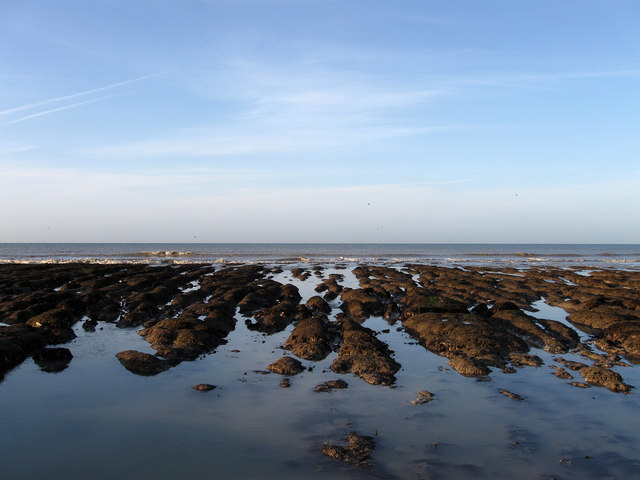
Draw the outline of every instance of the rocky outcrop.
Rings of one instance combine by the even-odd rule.
[[[350,319],[345,319],[342,323],[342,343],[338,352],[338,356],[331,365],[331,370],[337,373],[354,373],[368,383],[375,384],[392,385],[395,381],[395,374],[401,366],[391,356],[391,352],[386,345],[377,339],[373,331],[358,324]]]
[[[128,350],[118,353],[116,356],[122,365],[129,371],[138,375],[147,376],[153,376],[165,371],[171,367],[171,363],[166,360],[161,359],[153,355],[132,350]]]
[[[609,369],[601,367],[585,366],[578,369],[578,373],[582,376],[587,383],[591,385],[603,387],[613,392],[629,393],[631,389],[631,386],[624,383],[621,375]]]
[[[204,353],[208,353],[224,342],[226,335],[235,328],[235,319],[223,310],[214,310],[208,316],[201,320],[192,314],[186,313],[176,318],[170,318],[159,321],[151,326],[140,331],[139,334],[145,338],[157,352],[161,356],[176,362],[187,360],[194,360]]]
[[[324,445],[321,450],[323,454],[337,460],[355,465],[361,468],[370,468],[370,456],[376,445],[373,437],[360,435],[352,431],[346,439],[346,445],[342,446],[327,444]]]
[[[344,389],[348,388],[348,383],[342,380],[338,379],[339,380],[330,380],[321,384],[317,385],[314,389],[315,392],[329,392],[336,389]]]
[[[316,361],[324,359],[332,350],[337,342],[338,334],[336,326],[325,317],[314,317],[300,320],[282,347],[289,350],[295,355],[304,359]]]
[[[471,376],[486,375],[490,366],[502,368],[509,362],[510,353],[525,353],[530,349],[526,342],[487,319],[469,314],[462,314],[420,313],[403,320],[403,325],[412,336],[416,338],[428,349],[438,354],[451,359],[451,366],[464,375]]]
[[[285,356],[270,364],[267,368],[270,371],[282,375],[293,376],[303,372],[305,368],[300,361],[291,357]]]

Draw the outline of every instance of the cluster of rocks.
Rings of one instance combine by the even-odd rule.
[[[321,449],[322,453],[332,458],[364,468],[370,468],[370,456],[376,445],[374,439],[370,436],[360,435],[355,432],[351,432],[346,439],[346,445],[342,446],[338,445],[326,444]]]
[[[299,358],[316,362],[332,352],[339,354],[330,368],[337,373],[353,373],[373,384],[391,385],[400,366],[393,358],[393,352],[361,323],[370,316],[383,316],[391,325],[400,320],[404,329],[426,348],[449,359],[450,366],[465,376],[485,376],[495,367],[509,373],[522,366],[543,364],[539,357],[528,353],[533,347],[557,354],[576,353],[591,361],[601,374],[586,374],[585,381],[617,391],[627,391],[625,387],[601,379],[614,376],[611,367],[625,365],[620,356],[631,362],[640,362],[640,276],[635,272],[596,270],[585,276],[568,269],[536,268],[497,272],[410,264],[403,269],[363,265],[352,270],[359,282],[359,288],[342,287],[343,274],[331,274],[323,279],[320,265],[312,270],[321,280],[315,290],[321,294],[302,304],[297,287],[267,278],[268,268],[251,265],[216,270],[207,264],[155,267],[140,265],[4,265],[0,266],[0,321],[9,325],[0,329],[0,375],[30,356],[44,359],[46,346],[64,343],[74,338],[73,325],[80,320],[88,331],[101,321],[115,323],[121,327],[145,327],[139,332],[157,352],[153,355],[126,350],[117,355],[124,366],[137,374],[151,375],[214,350],[235,327],[237,309],[244,317],[248,328],[268,334],[296,325],[283,347]],[[582,344],[576,330],[563,323],[530,316],[532,302],[542,299],[569,312],[568,321],[594,337],[596,346],[607,354],[595,353],[590,345]],[[340,313],[331,319],[332,308],[326,301],[339,299]],[[302,280],[309,278],[311,271],[297,268],[291,273]],[[556,371],[556,376],[571,376],[566,372]]]

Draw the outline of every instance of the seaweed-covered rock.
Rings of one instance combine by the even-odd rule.
[[[275,373],[282,375],[293,376],[298,374],[305,370],[305,368],[300,361],[291,357],[285,356],[270,364],[267,369]]]
[[[339,380],[330,380],[321,384],[317,385],[314,390],[316,392],[328,392],[337,389],[344,389],[348,388],[348,383],[342,380],[338,379]]]
[[[235,320],[221,311],[217,315],[213,314],[202,321],[188,313],[176,318],[170,318],[162,320],[139,332],[153,347],[160,355],[173,361],[194,360],[203,354],[211,351],[224,342],[225,335],[234,328]]]
[[[194,389],[201,392],[207,392],[217,388],[215,385],[207,384],[202,383],[204,384],[198,384],[192,387]]]
[[[305,307],[291,301],[283,301],[271,307],[265,308],[257,312],[254,317],[256,321],[245,320],[247,328],[269,334],[277,333],[283,330],[289,325],[295,321],[309,316],[308,312]]]
[[[323,454],[338,460],[355,465],[361,468],[370,468],[369,458],[376,445],[373,437],[360,435],[352,431],[346,439],[347,443],[345,446],[341,446],[328,444],[324,445],[321,450]]]
[[[338,356],[333,362],[330,368],[337,373],[354,373],[368,383],[375,384],[392,385],[395,381],[395,374],[401,366],[391,356],[391,352],[385,344],[376,338],[373,331],[358,324],[350,319],[344,319],[342,326],[342,344],[338,352]]]
[[[305,305],[312,314],[330,314],[332,309],[326,301],[326,300],[319,296],[311,296]]]
[[[606,368],[600,367],[592,367],[586,366],[579,369],[578,371],[588,384],[596,386],[600,386],[608,389],[613,392],[629,393],[631,389],[631,386],[624,383],[622,378],[618,373]]]
[[[490,369],[482,363],[472,358],[468,358],[464,356],[457,355],[452,357],[448,363],[451,367],[463,376],[474,377],[486,376],[486,375],[490,374]]]
[[[640,363],[640,320],[638,321],[629,321],[618,323],[611,325],[604,330],[602,337],[597,342],[598,347],[608,352],[616,353],[622,355],[630,361],[634,363]]]
[[[520,401],[520,402],[525,400],[525,399],[518,394],[502,389],[497,390],[503,395],[513,400]]]
[[[116,356],[122,365],[129,371],[138,375],[147,376],[152,376],[162,372],[170,368],[171,364],[166,360],[161,359],[153,355],[132,350],[127,350],[118,353]]]
[[[336,340],[336,336],[335,327],[324,317],[315,317],[300,320],[288,338],[283,346],[297,356],[304,359],[317,361],[326,357],[332,350],[332,346]]]
[[[502,368],[508,363],[510,353],[526,353],[530,348],[524,341],[498,325],[475,315],[465,314],[421,313],[403,320],[403,325],[412,336],[418,339],[428,349],[440,355],[450,358],[453,362],[452,367],[461,373],[471,376],[484,375],[489,372],[486,367],[491,366]]]
[[[340,297],[343,303],[340,308],[350,317],[357,320],[363,320],[371,315],[381,316],[384,312],[384,308],[383,297],[377,292],[370,288],[348,289],[344,288],[340,294]]]
[[[439,295],[433,295],[429,290],[418,288],[409,289],[401,301],[404,306],[403,318],[407,318],[424,313],[468,313],[467,306],[463,303],[456,300]]]

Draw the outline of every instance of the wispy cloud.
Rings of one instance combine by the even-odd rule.
[[[592,70],[556,72],[529,72],[514,73],[508,72],[498,75],[477,75],[472,74],[462,77],[445,77],[443,81],[454,86],[472,85],[473,86],[524,86],[534,84],[542,84],[555,83],[561,81],[615,78],[640,77],[640,69],[628,69],[626,70]]]
[[[352,125],[346,129],[337,124],[334,129],[327,126],[315,128],[281,124],[279,128],[271,128],[265,133],[262,126],[243,133],[241,128],[228,130],[227,134],[220,134],[220,128],[214,127],[176,134],[169,138],[152,140],[86,149],[79,152],[80,154],[101,155],[120,157],[203,157],[300,152],[321,149],[333,148],[385,139],[427,134],[448,130],[447,126],[423,127],[360,126]]]
[[[185,88],[190,88],[205,101],[212,101],[212,111],[219,101],[233,103],[233,109],[215,116],[208,126],[197,128],[183,128],[160,132],[161,136],[115,145],[85,149],[81,153],[138,157],[161,156],[209,156],[311,151],[385,139],[427,134],[449,128],[441,125],[430,125],[406,119],[404,112],[408,109],[420,109],[443,93],[422,85],[404,84],[400,81],[373,77],[350,71],[304,65],[289,65],[280,69],[257,62],[236,60],[228,61],[218,70],[185,77]]]
[[[165,169],[156,173],[142,172],[132,172],[128,173],[87,171],[79,169],[18,166],[0,167],[0,177],[7,182],[4,193],[12,189],[19,191],[30,189],[37,191],[47,191],[46,195],[51,195],[53,191],[61,192],[65,195],[77,195],[80,190],[91,195],[104,191],[126,190],[134,192],[140,189],[160,189],[176,187],[194,187],[200,185],[216,185],[217,188],[245,186],[255,183],[263,185],[265,181],[282,179],[296,174],[288,172],[275,172],[252,169],[183,169],[177,170]]]

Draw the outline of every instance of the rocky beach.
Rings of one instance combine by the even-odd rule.
[[[260,470],[263,478],[456,478],[629,478],[640,469],[638,429],[632,428],[640,406],[634,393],[640,378],[640,272],[631,269],[537,266],[525,268],[446,267],[415,263],[387,265],[312,262],[305,264],[212,265],[205,263],[159,265],[66,263],[62,264],[0,264],[0,397],[8,402],[2,413],[4,428],[15,428],[1,442],[5,456],[0,471],[7,478],[34,478],[48,471],[47,478],[63,478],[69,471],[59,457],[84,465],[93,454],[103,459],[116,444],[121,457],[108,458],[108,467],[90,473],[91,478],[136,478],[148,454],[163,452],[191,478],[248,478]],[[101,416],[100,425],[112,424],[107,451],[75,446],[71,456],[65,447]],[[52,457],[27,452],[33,429],[51,447]],[[88,422],[73,404],[85,394],[96,409]],[[30,396],[47,399],[46,386],[58,382],[65,385],[44,408]],[[142,448],[141,432],[131,429],[142,418],[154,425]],[[61,415],[65,422],[78,423],[75,432],[46,428]],[[178,430],[184,436],[219,451],[201,452],[187,440],[176,440]],[[152,468],[155,478],[172,478],[172,467]],[[112,466],[125,458],[129,475]],[[32,416],[40,418],[38,428],[24,423]],[[141,451],[138,461],[123,452]]]

